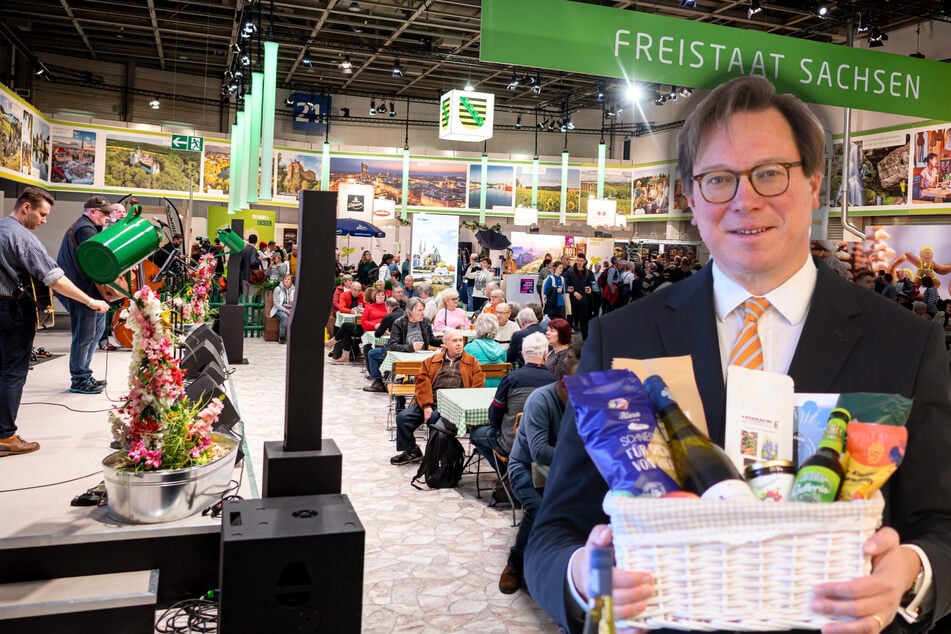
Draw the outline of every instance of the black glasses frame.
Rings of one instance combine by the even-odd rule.
[[[721,169],[713,170],[696,175],[692,177],[699,185],[701,195],[707,203],[716,204],[721,204],[731,201],[735,197],[740,181],[740,177],[745,176],[749,180],[751,185],[756,193],[764,197],[774,197],[784,194],[788,189],[790,178],[790,169],[798,166],[802,166],[802,161],[794,162],[769,162],[758,165],[746,170],[737,171]],[[750,177],[752,173],[766,166],[771,166],[778,165],[785,169],[787,178],[786,182],[786,186],[782,191],[771,194],[767,194],[760,191],[754,181]],[[732,174],[735,178],[733,192],[729,197],[722,200],[710,200],[704,192],[702,183],[702,179],[710,174],[719,172]]]

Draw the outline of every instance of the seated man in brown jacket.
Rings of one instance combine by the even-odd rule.
[[[414,402],[397,415],[397,435],[396,442],[399,453],[390,459],[391,464],[402,465],[421,461],[423,454],[415,440],[414,431],[425,422],[431,425],[437,422],[440,415],[436,409],[436,393],[439,389],[480,387],[484,387],[484,374],[478,361],[471,354],[464,352],[465,338],[459,330],[450,329],[443,333],[443,350],[423,361],[420,372],[416,376]]]

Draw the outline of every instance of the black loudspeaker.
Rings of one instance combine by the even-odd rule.
[[[224,501],[221,534],[219,632],[230,634],[249,632],[297,632],[302,633],[357,634],[361,631],[365,532],[347,496],[334,494],[233,501]]]
[[[216,431],[229,432],[240,419],[239,414],[219,384],[209,374],[202,374],[185,388],[186,397],[193,402],[207,403],[210,399],[224,397],[224,406],[218,420],[212,428]]]
[[[201,371],[201,375],[209,376],[217,385],[224,386],[228,375],[226,371],[220,366],[218,362],[213,360],[206,365]]]
[[[626,161],[631,159],[631,139],[624,139],[622,147],[622,160]]]
[[[222,359],[225,359],[225,350],[222,338],[210,325],[203,323],[193,329],[183,343],[183,347],[186,352],[201,345],[205,341],[211,342],[214,347],[218,350]]]
[[[225,365],[220,353],[211,341],[205,340],[189,349],[183,357],[180,363],[180,366],[184,373],[184,378],[189,379],[193,379],[197,378],[207,365],[213,362],[218,364],[219,368]]]

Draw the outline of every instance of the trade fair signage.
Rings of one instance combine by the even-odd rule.
[[[781,92],[791,92],[807,102],[913,116],[945,119],[951,102],[951,66],[941,62],[682,19],[563,0],[484,0],[482,11],[480,60],[487,62],[525,66],[697,88],[713,88],[731,78],[746,75],[762,75],[774,83]]]
[[[453,90],[441,95],[440,104],[439,139],[476,142],[490,139],[493,135],[494,111],[494,94],[460,90]]]

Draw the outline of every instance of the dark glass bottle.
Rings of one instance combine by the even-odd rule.
[[[844,478],[844,470],[840,461],[840,456],[844,449],[846,430],[851,417],[850,412],[842,408],[831,410],[826,427],[817,452],[807,459],[798,470],[790,497],[790,501],[813,502],[834,502]]]
[[[671,458],[683,489],[707,499],[755,499],[753,493],[723,449],[708,439],[689,419],[673,398],[661,377],[654,375],[644,380],[644,385],[656,412],[662,432],[670,447]]]

